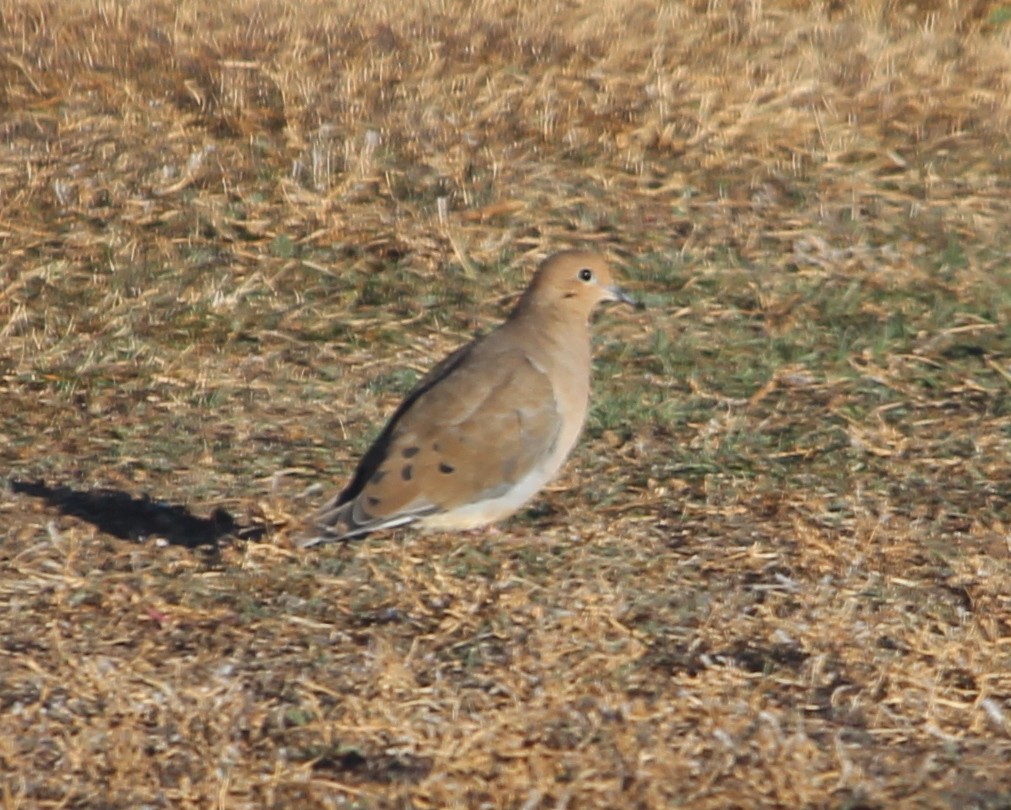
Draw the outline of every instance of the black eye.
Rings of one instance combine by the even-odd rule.
[[[584,268],[579,271],[578,275],[579,279],[585,282],[590,282],[593,278],[593,272],[588,268]]]

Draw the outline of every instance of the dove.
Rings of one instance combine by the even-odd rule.
[[[373,531],[414,524],[425,530],[469,530],[500,521],[516,512],[557,475],[579,437],[587,413],[591,370],[590,315],[598,303],[619,302],[641,307],[617,286],[606,259],[598,253],[570,250],[553,254],[542,263],[507,319],[493,330],[456,350],[425,375],[397,408],[357,466],[348,485],[319,509],[313,519],[318,532],[300,543],[303,547],[361,537]]]

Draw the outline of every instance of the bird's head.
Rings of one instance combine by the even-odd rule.
[[[589,251],[570,250],[554,254],[541,264],[518,307],[556,308],[588,318],[595,306],[600,303],[609,301],[625,303],[640,308],[642,307],[617,285],[612,271],[605,257]]]

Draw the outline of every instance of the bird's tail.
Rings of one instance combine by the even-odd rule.
[[[333,542],[345,541],[362,538],[372,531],[385,528],[390,528],[413,522],[419,516],[412,514],[399,515],[392,518],[374,518],[363,511],[358,497],[344,502],[339,494],[323,505],[312,518],[314,529],[297,543],[302,549]]]

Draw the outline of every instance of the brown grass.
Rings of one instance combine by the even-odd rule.
[[[1011,801],[1011,237],[1011,7],[995,3],[646,2],[369,4],[330,2],[0,0],[0,458],[13,485],[0,496],[0,797],[5,808],[268,807],[687,807],[1007,807]],[[573,244],[609,250],[652,309],[600,318],[594,413],[563,480],[494,536],[398,533],[312,553],[294,551],[290,535],[300,519],[349,473],[355,458],[420,369],[503,313],[539,255]]]

